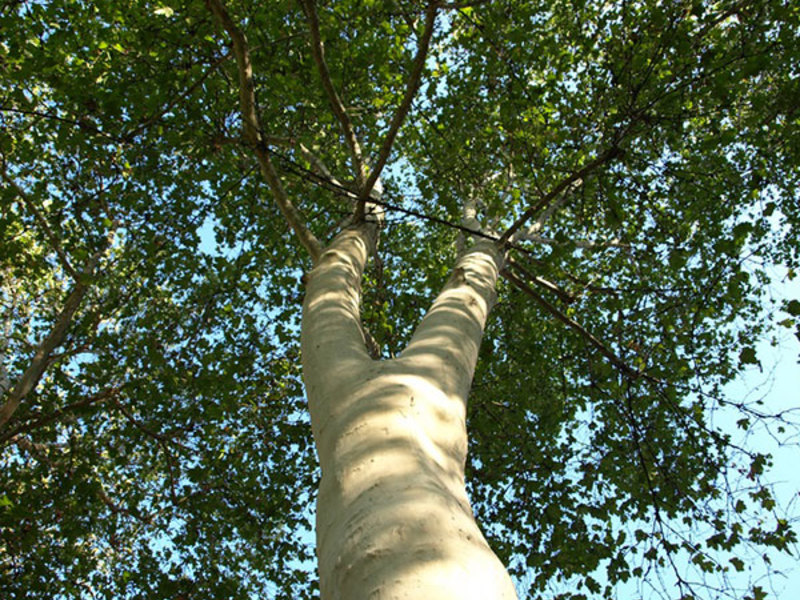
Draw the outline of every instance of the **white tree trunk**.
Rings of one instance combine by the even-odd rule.
[[[302,351],[304,376],[313,430],[322,471],[317,507],[317,542],[322,600],[432,599],[485,600],[517,598],[509,574],[489,547],[473,517],[465,489],[464,470],[467,449],[466,404],[485,322],[492,304],[501,256],[491,243],[478,243],[461,258],[445,287],[417,329],[408,347],[398,358],[374,362],[367,352],[360,320],[360,280],[373,239],[368,225],[343,231],[326,250],[309,276],[303,315]]]

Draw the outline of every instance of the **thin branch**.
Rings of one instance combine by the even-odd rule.
[[[6,365],[6,354],[8,350],[11,333],[11,317],[8,313],[4,319],[2,337],[0,340],[0,398],[10,390],[12,385]]]
[[[492,0],[466,0],[461,2],[454,1],[448,2],[436,2],[435,4],[437,8],[446,9],[451,9],[458,10],[466,8],[478,6],[489,2]]]
[[[558,296],[561,301],[568,304],[575,301],[575,297],[565,291],[554,283],[533,274],[509,257],[505,263],[515,270],[523,277],[534,283],[540,287],[549,291]]]
[[[239,79],[240,110],[243,122],[243,136],[246,142],[254,148],[262,174],[267,181],[277,205],[290,227],[310,256],[313,262],[317,262],[323,247],[306,225],[302,217],[288,197],[270,157],[261,129],[256,104],[249,47],[245,36],[232,20],[221,0],[206,0],[206,4],[231,38],[234,52],[236,56]]]
[[[76,119],[61,117],[57,115],[36,110],[20,109],[8,107],[0,107],[0,112],[6,112],[24,115],[29,115],[43,119],[47,119],[72,125],[82,129],[87,130],[93,134],[107,139],[120,144],[128,143],[125,139],[121,137],[114,136],[101,130],[89,122],[88,119]]]
[[[355,216],[357,222],[363,218],[366,202],[369,198],[375,184],[378,180],[390,154],[395,139],[410,109],[421,82],[421,76],[429,49],[435,23],[437,7],[432,3],[427,6],[423,36],[419,39],[411,73],[407,81],[404,97],[396,111],[382,145],[377,159],[366,181],[361,189]]]
[[[372,197],[369,202],[388,210],[393,211],[455,229],[474,236],[497,242],[498,238],[479,229],[474,229],[448,221],[444,219],[423,213],[419,211],[406,208]],[[341,196],[354,200],[358,200],[358,195],[346,187],[333,181],[320,176],[298,164],[286,157],[278,155],[283,161],[290,172],[316,184],[323,186]],[[525,248],[508,243],[508,246],[523,252],[530,252]]]
[[[642,442],[646,441],[640,432],[635,419],[630,396],[630,389],[628,388],[625,394],[627,411],[623,411],[628,422],[640,469],[645,478],[649,494],[651,498],[657,525],[661,534],[660,543],[664,549],[678,583],[679,590],[683,593],[683,587],[687,586],[691,591],[691,585],[683,579],[672,557],[672,553],[667,543],[664,520],[662,516],[660,500],[649,472],[647,462],[642,449]],[[652,467],[659,469],[654,459]]]
[[[592,250],[610,248],[621,248],[626,249],[631,245],[622,243],[619,239],[614,239],[606,241],[576,240],[568,240],[560,241],[555,239],[549,238],[534,233],[525,232],[516,234],[515,240],[520,241],[525,241],[552,246],[567,246],[571,245],[576,248]]]
[[[193,450],[182,443],[177,441],[166,435],[154,431],[145,426],[142,422],[135,418],[127,408],[119,401],[114,398],[111,403],[113,407],[119,410],[131,424],[144,433],[162,444],[170,444],[178,447],[185,451],[190,452]]]
[[[72,266],[57,237],[50,228],[45,217],[38,208],[35,203],[7,173],[4,167],[1,174],[3,179],[16,193],[21,198],[23,202],[33,214],[49,243],[58,256],[62,266],[72,279],[77,282],[79,278],[78,274]]]
[[[231,57],[230,53],[221,56],[211,63],[205,72],[181,94],[177,94],[170,99],[164,106],[149,117],[140,122],[135,128],[123,137],[131,140],[137,135],[153,124],[157,122],[162,118],[180,102],[184,100],[197,89],[201,86],[206,79],[225,62]]]
[[[545,223],[550,219],[552,215],[564,205],[571,198],[570,189],[566,189],[561,195],[547,206],[539,215],[531,226],[523,233],[519,232],[514,235],[514,239],[518,240],[527,235],[535,235],[544,228]],[[578,179],[569,186],[572,190],[582,185],[582,180]]]
[[[274,149],[268,151],[280,160],[284,168],[290,173],[306,180],[313,184],[327,189],[336,195],[356,201],[359,197],[350,188],[325,177],[307,168]],[[499,243],[499,236],[482,230],[478,228],[472,228],[431,215],[372,197],[370,202],[387,210],[395,212],[447,227],[478,237]],[[506,242],[505,246],[528,255],[532,254],[530,249],[512,242]]]
[[[302,155],[312,166],[319,174],[333,181],[338,181],[332,174],[331,172],[318,156],[317,156],[308,148],[303,144],[298,142],[297,147]]]
[[[625,374],[633,378],[644,377],[650,379],[647,375],[635,370],[630,367],[620,358],[609,349],[596,337],[573,319],[567,316],[534,291],[530,286],[517,277],[507,269],[503,269],[502,275],[529,296],[554,317],[578,333],[584,338],[612,363]]]
[[[297,149],[300,153],[311,165],[316,173],[325,178],[335,182],[339,185],[344,185],[335,178],[330,170],[320,158],[301,142],[292,137],[264,135],[264,141],[269,146],[279,146]]]
[[[580,179],[582,180],[588,175],[600,167],[604,165],[622,153],[621,149],[617,146],[613,146],[605,152],[587,164],[582,168],[563,179],[548,193],[538,202],[526,211],[505,231],[500,238],[500,243],[504,244],[511,240],[512,236],[527,222],[538,213],[544,210],[565,190],[573,183]]]
[[[74,411],[93,404],[100,404],[108,400],[118,393],[121,388],[117,387],[111,387],[97,394],[72,403],[30,422],[22,424],[13,430],[6,433],[0,436],[0,445],[20,434],[28,432],[60,419],[64,416]]]
[[[97,492],[97,496],[110,511],[114,514],[124,514],[132,517],[143,524],[148,525],[153,525],[155,515],[148,515],[142,514],[139,510],[125,507],[117,503],[108,496],[101,481],[100,484],[100,488]]]
[[[307,17],[311,38],[311,51],[324,89],[335,115],[341,126],[353,160],[356,178],[359,188],[363,188],[364,183],[367,179],[367,170],[360,144],[351,120],[333,84],[325,58],[324,49],[319,27],[319,22],[314,0],[298,0],[301,7]]]

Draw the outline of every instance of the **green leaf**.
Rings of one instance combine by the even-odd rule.
[[[742,364],[761,364],[757,358],[755,348],[749,346],[743,348],[740,352],[739,359]]]

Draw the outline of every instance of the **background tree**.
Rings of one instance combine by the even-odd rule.
[[[311,255],[379,201],[385,216],[379,243],[362,280],[362,323],[383,359],[399,355],[472,237],[494,240],[506,255],[498,302],[487,324],[469,400],[467,483],[474,509],[494,550],[517,579],[520,596],[609,597],[618,583],[636,580],[645,596],[661,577],[666,597],[763,597],[761,587],[741,591],[728,573],[742,570],[745,547],[759,556],[789,550],[796,538],[762,477],[770,459],[714,425],[715,412],[737,408],[742,429],[764,422],[781,435],[794,421],[722,395],[722,386],[757,361],[753,341],[767,332],[779,302],[769,296],[769,267],[783,264],[793,278],[798,258],[798,18],[790,2],[442,2],[437,4],[339,1],[328,3],[73,2],[5,2],[0,23],[2,194],[2,485],[0,489],[0,589],[5,597],[311,597],[315,586],[306,534],[318,475],[300,380],[298,320]],[[369,196],[380,175],[382,194]],[[796,317],[795,300],[782,306]]]

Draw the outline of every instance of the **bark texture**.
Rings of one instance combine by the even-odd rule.
[[[326,250],[309,276],[304,308],[302,341],[303,367],[314,435],[322,470],[317,509],[317,546],[322,600],[399,599],[516,599],[515,589],[502,563],[492,552],[475,521],[465,490],[464,469],[467,449],[466,404],[486,318],[493,303],[501,256],[493,244],[481,241],[464,254],[402,355],[392,360],[372,361],[366,347],[360,319],[360,280],[373,240],[369,224],[343,231]]]

